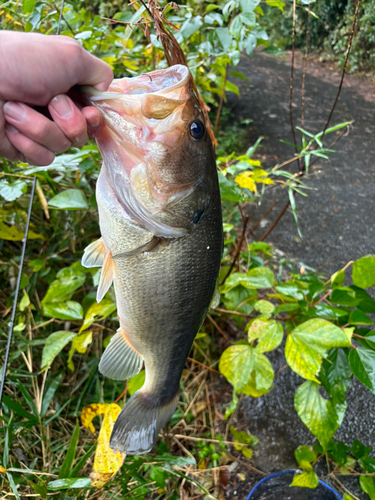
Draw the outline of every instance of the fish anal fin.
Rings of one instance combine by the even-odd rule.
[[[102,237],[89,245],[85,248],[84,253],[81,260],[82,266],[88,268],[97,267],[101,267],[103,264],[106,252],[106,249],[103,242]]]
[[[111,285],[113,280],[114,270],[114,262],[112,259],[112,255],[110,251],[106,251],[106,253],[104,257],[100,279],[97,291],[97,295],[96,299],[98,303],[100,302],[109,289]]]
[[[141,369],[143,363],[143,359],[141,355],[131,344],[125,332],[120,328],[111,340],[102,357],[99,364],[99,371],[105,376],[114,380],[126,380],[138,374]]]
[[[110,439],[110,446],[113,450],[117,450],[128,454],[137,455],[150,451],[156,442],[158,434],[170,419],[175,411],[178,401],[179,394],[178,393],[169,401],[163,404],[151,404],[152,396],[150,397],[141,389],[134,393],[121,412],[116,421]]]

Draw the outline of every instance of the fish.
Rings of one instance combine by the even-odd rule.
[[[160,431],[167,423],[177,408],[181,375],[194,340],[204,320],[215,293],[223,246],[223,234],[220,195],[214,150],[206,113],[197,94],[192,75],[186,66],[178,64],[165,69],[157,70],[131,78],[115,79],[105,93],[89,87],[84,89],[87,100],[102,112],[105,123],[102,133],[95,137],[103,159],[96,190],[101,238],[85,248],[81,264],[86,267],[102,267],[96,301],[101,301],[113,282],[116,299],[119,328],[102,355],[98,370],[106,377],[116,380],[127,380],[139,373],[144,363],[145,379],[143,387],[131,396],[115,422],[110,440],[112,450],[137,455],[150,451],[155,444]]]

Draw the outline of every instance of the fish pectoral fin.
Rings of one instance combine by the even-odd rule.
[[[82,257],[81,263],[83,267],[89,268],[96,267],[100,267],[103,265],[104,259],[106,253],[106,249],[103,242],[103,238],[100,238],[89,245],[85,248],[84,253]]]
[[[109,289],[111,285],[113,280],[114,270],[114,262],[111,257],[112,257],[111,251],[106,251],[103,262],[101,274],[99,283],[97,291],[97,295],[96,299],[98,303],[100,302]]]
[[[142,367],[143,359],[140,353],[130,344],[124,331],[120,327],[117,332],[108,345],[99,363],[99,371],[105,376],[114,380],[126,380],[138,374]]]
[[[128,251],[122,252],[113,256],[112,255],[112,259],[124,258],[129,257],[145,252],[150,251],[158,245],[160,241],[160,237],[153,236],[150,241],[149,241],[142,245],[134,249]]]
[[[165,426],[172,416],[177,406],[179,394],[178,393],[169,401],[164,404],[158,404],[152,403],[153,395],[148,395],[142,389],[134,393],[121,412],[116,421],[110,439],[110,448],[129,454],[138,455],[150,451],[156,442],[160,430]]]

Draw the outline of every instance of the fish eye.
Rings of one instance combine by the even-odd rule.
[[[200,120],[194,120],[190,125],[190,134],[195,140],[199,140],[203,138],[205,132],[205,128],[203,124]]]

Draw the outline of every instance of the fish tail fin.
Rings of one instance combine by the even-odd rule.
[[[105,376],[114,380],[126,380],[138,374],[142,367],[143,362],[143,358],[139,352],[131,345],[124,331],[120,327],[117,332],[108,345],[101,358],[99,365],[99,371]]]
[[[110,439],[110,446],[113,450],[117,450],[128,454],[137,455],[149,452],[156,442],[158,434],[172,416],[176,408],[178,402],[179,392],[170,401],[165,404],[160,405],[150,402],[150,398],[142,390],[138,390],[130,399],[123,409],[116,421]]]

